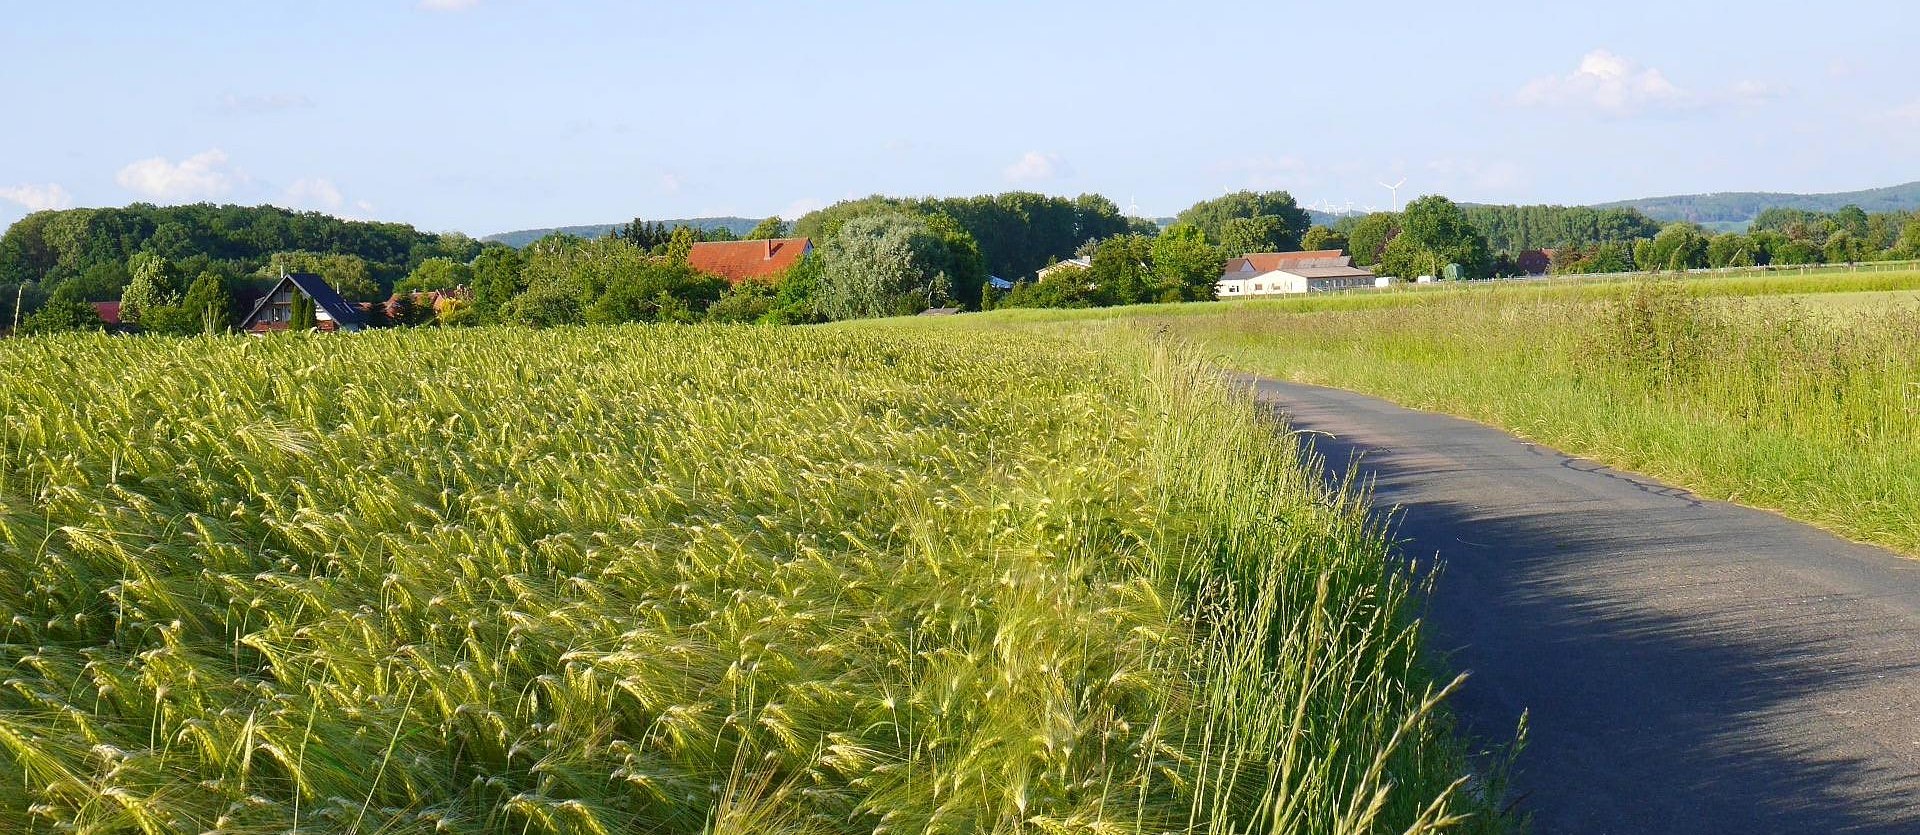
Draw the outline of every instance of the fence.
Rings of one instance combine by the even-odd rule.
[[[1662,276],[1683,275],[1705,277],[1753,275],[1817,275],[1888,272],[1920,271],[1920,260],[1892,260],[1847,264],[1777,265],[1688,269],[1683,272],[1665,271],[1637,271],[1584,274],[1555,274],[1512,276],[1460,281],[1435,281],[1422,284],[1399,282],[1386,288],[1363,288],[1392,290],[1439,287],[1480,286],[1518,282],[1544,283],[1548,285],[1598,283]]]

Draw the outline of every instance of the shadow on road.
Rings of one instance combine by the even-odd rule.
[[[1772,517],[1697,499],[1686,492],[1499,436],[1513,449],[1479,460],[1469,446],[1485,438],[1439,436],[1406,451],[1365,444],[1342,435],[1346,427],[1311,410],[1291,418],[1334,480],[1354,469],[1372,488],[1376,508],[1391,508],[1391,528],[1409,559],[1442,567],[1426,606],[1428,644],[1471,678],[1453,705],[1467,733],[1487,740],[1509,739],[1522,711],[1530,711],[1531,741],[1515,767],[1514,794],[1541,832],[1920,833],[1920,750],[1889,751],[1882,738],[1850,738],[1837,720],[1872,724],[1885,705],[1872,684],[1917,675],[1920,648],[1888,652],[1910,636],[1897,618],[1879,618],[1871,594],[1833,594],[1782,582],[1802,534],[1783,535]],[[1533,458],[1546,473],[1513,476],[1507,455]],[[1885,717],[1902,735],[1916,720],[1910,715]],[[1455,420],[1474,433],[1494,431]]]

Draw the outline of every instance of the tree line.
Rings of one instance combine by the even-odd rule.
[[[1744,232],[1715,232],[1696,224],[1681,222],[1669,223],[1652,236],[1555,251],[1552,270],[1561,273],[1599,273],[1737,267],[1839,264],[1920,258],[1920,213],[1899,211],[1868,213],[1854,205],[1831,212],[1776,208],[1761,212]]]
[[[1515,255],[1530,250],[1573,247],[1589,247],[1611,242],[1626,242],[1654,236],[1661,228],[1659,224],[1636,209],[1540,205],[1464,205],[1462,209],[1468,221],[1486,237],[1489,246],[1494,252]]]
[[[100,326],[88,302],[120,299],[124,324],[157,333],[196,333],[237,325],[240,304],[283,272],[317,273],[350,301],[373,302],[372,317],[393,324],[560,324],[700,320],[796,323],[911,313],[932,307],[1083,306],[1210,298],[1226,260],[1250,252],[1346,246],[1345,234],[1309,226],[1309,215],[1284,191],[1235,193],[1193,204],[1164,232],[1153,222],[1126,217],[1104,196],[1065,198],[1022,192],[965,198],[867,198],[845,201],[808,214],[792,224],[770,217],[749,233],[747,239],[801,236],[814,240],[816,255],[768,282],[729,282],[699,273],[686,263],[693,244],[734,238],[733,233],[635,219],[597,240],[556,233],[518,249],[452,235],[429,235],[398,224],[364,224],[270,208],[197,206],[39,213],[9,230],[0,249],[18,296],[39,313],[22,323],[28,331]],[[1449,236],[1465,230],[1450,202],[1434,204],[1456,214],[1437,222],[1418,209],[1392,227],[1400,243],[1383,249],[1384,258],[1424,262],[1472,256],[1484,243],[1453,253]],[[1088,257],[1088,268],[1053,271],[1047,281],[1023,280],[1006,294],[993,289],[987,279],[1001,271],[1021,279],[1076,254]]]
[[[1479,278],[1520,272],[1520,249],[1553,249],[1552,270],[1569,273],[1856,261],[1920,255],[1920,216],[1903,212],[1868,213],[1851,206],[1829,213],[1774,208],[1761,214],[1747,232],[1714,232],[1687,222],[1658,226],[1635,210],[1540,206],[1461,206],[1441,196],[1422,196],[1399,211],[1344,218],[1332,226],[1313,226],[1289,193],[1242,191],[1195,203],[1166,227],[1125,215],[1098,194],[1067,198],[1020,192],[964,198],[867,197],[833,204],[788,223],[777,217],[760,222],[745,238],[808,237],[816,254],[771,281],[730,283],[690,268],[687,254],[699,242],[736,239],[735,233],[637,219],[596,240],[555,233],[519,249],[395,224],[351,221],[275,208],[206,205],[53,211],[31,214],[0,235],[0,326],[19,318],[24,331],[99,327],[90,302],[120,300],[123,323],[160,334],[217,331],[237,325],[239,305],[284,271],[318,273],[351,301],[374,302],[372,317],[384,323],[563,325],[646,321],[799,323],[912,313],[932,307],[1073,307],[1209,299],[1227,261],[1249,252],[1344,248],[1358,264],[1388,275]],[[1017,279],[1010,292],[993,289],[989,276]],[[1035,273],[1077,255],[1086,264]]]
[[[17,313],[30,313],[56,300],[65,308],[83,302],[115,300],[132,280],[135,256],[144,255],[162,258],[189,283],[210,272],[232,292],[251,276],[283,266],[320,269],[346,297],[360,299],[384,298],[393,285],[421,262],[438,256],[469,262],[482,246],[465,235],[425,233],[405,224],[343,220],[315,212],[296,212],[275,207],[200,204],[166,207],[135,203],[124,208],[38,211],[12,224],[0,238],[0,324],[11,323]]]
[[[1100,195],[1084,194],[1072,199],[1029,192],[1009,192],[1004,194],[949,198],[906,198],[878,195],[837,203],[803,216],[795,221],[792,233],[822,242],[833,239],[846,223],[863,215],[892,214],[948,219],[971,237],[984,256],[982,267],[988,274],[1010,279],[1029,275],[1050,263],[1072,255],[1084,243],[1156,226],[1150,222],[1124,216],[1113,202]]]

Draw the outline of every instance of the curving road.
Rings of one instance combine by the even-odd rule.
[[[1530,742],[1518,761],[1512,796],[1540,833],[1920,833],[1920,563],[1763,512],[1703,499],[1644,477],[1606,469],[1473,422],[1411,410],[1351,392],[1245,377],[1261,401],[1280,409],[1337,474],[1354,462],[1373,484],[1376,507],[1396,509],[1394,530],[1410,558],[1439,560],[1440,572],[1426,607],[1429,646],[1471,677],[1453,705],[1468,733],[1490,741],[1510,740],[1522,711],[1529,712]]]

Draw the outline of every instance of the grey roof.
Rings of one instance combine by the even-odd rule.
[[[283,276],[261,296],[242,322],[251,323],[260,312],[280,290],[282,285],[290,282],[315,302],[316,306],[325,310],[329,317],[341,325],[361,325],[363,321],[358,309],[346,301],[320,276],[308,273],[291,273]]]
[[[341,324],[360,324],[362,320],[358,309],[349,303],[318,275],[306,273],[294,273],[286,276],[290,280],[311,298],[337,322]]]
[[[1347,266],[1325,266],[1323,267],[1303,267],[1280,270],[1283,272],[1308,278],[1372,278],[1375,274],[1368,270]]]

